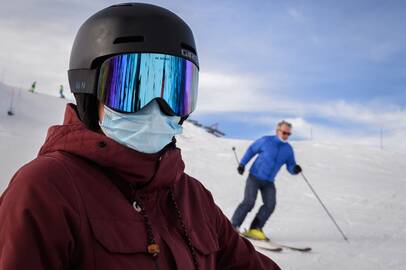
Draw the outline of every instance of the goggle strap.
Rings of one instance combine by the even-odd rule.
[[[97,70],[95,69],[89,70],[91,69],[77,69],[75,70],[69,70],[68,72],[70,88],[73,94],[74,93],[81,93],[97,95],[96,94]]]

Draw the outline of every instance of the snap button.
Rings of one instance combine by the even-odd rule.
[[[103,148],[107,146],[107,143],[104,141],[99,141],[98,144],[99,147]]]

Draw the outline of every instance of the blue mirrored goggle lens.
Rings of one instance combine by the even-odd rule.
[[[130,113],[139,111],[153,99],[160,98],[164,100],[175,115],[180,116],[185,116],[190,114],[196,107],[198,84],[198,67],[190,61],[180,57],[170,55],[151,53],[131,53],[113,56],[105,61],[102,65],[100,70],[98,82],[98,98],[107,106],[117,111]]]

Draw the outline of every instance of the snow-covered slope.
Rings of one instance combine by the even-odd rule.
[[[314,251],[306,254],[290,251],[279,253],[266,253],[286,269],[406,269],[406,198],[406,165],[405,156],[377,149],[354,145],[307,141],[292,143],[295,149],[298,162],[303,166],[304,172],[348,236],[350,241],[344,242],[300,176],[291,176],[283,169],[277,178],[278,203],[276,211],[264,229],[275,240],[291,244],[312,246]],[[16,114],[11,117],[7,115],[12,89],[0,85],[0,192],[5,188],[12,175],[21,165],[34,158],[45,137],[48,126],[62,121],[66,101],[45,95],[17,91],[15,96]],[[229,218],[242,198],[246,175],[242,177],[236,173],[236,160],[231,148],[235,145],[239,158],[251,142],[247,141],[217,138],[194,126],[185,122],[184,133],[178,139],[186,165],[186,172],[200,180],[212,192],[215,200]],[[255,211],[249,215],[244,226],[248,226]],[[258,196],[257,208],[261,202]]]
[[[22,165],[35,157],[46,136],[47,127],[54,124],[61,123],[63,119],[63,114],[66,101],[62,99],[38,93],[30,93],[25,90],[20,90],[0,83],[0,190],[16,170]],[[7,115],[12,98],[15,115],[11,116]]]
[[[302,254],[291,251],[268,254],[273,258],[285,269],[406,269],[406,198],[406,161],[404,156],[376,149],[359,146],[306,141],[307,142],[293,142],[297,160],[302,166],[305,174],[349,238],[348,243],[343,240],[301,177],[289,175],[283,168],[276,181],[278,202],[276,211],[263,230],[276,241],[299,245],[311,245],[314,251],[308,254]],[[236,172],[236,161],[232,151],[233,146],[237,147],[239,158],[243,154],[250,142],[216,138],[194,127],[187,125],[180,139],[180,144],[186,164],[187,172],[201,180],[212,192],[216,201],[230,218],[243,195],[245,179]],[[259,194],[256,207],[248,217],[244,225],[248,227],[261,201]]]

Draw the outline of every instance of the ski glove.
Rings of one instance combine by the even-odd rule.
[[[243,174],[245,170],[245,166],[241,165],[239,165],[237,169],[237,170],[240,175],[244,175]]]
[[[293,170],[294,174],[298,174],[302,172],[302,168],[298,165],[295,165],[294,169]]]

